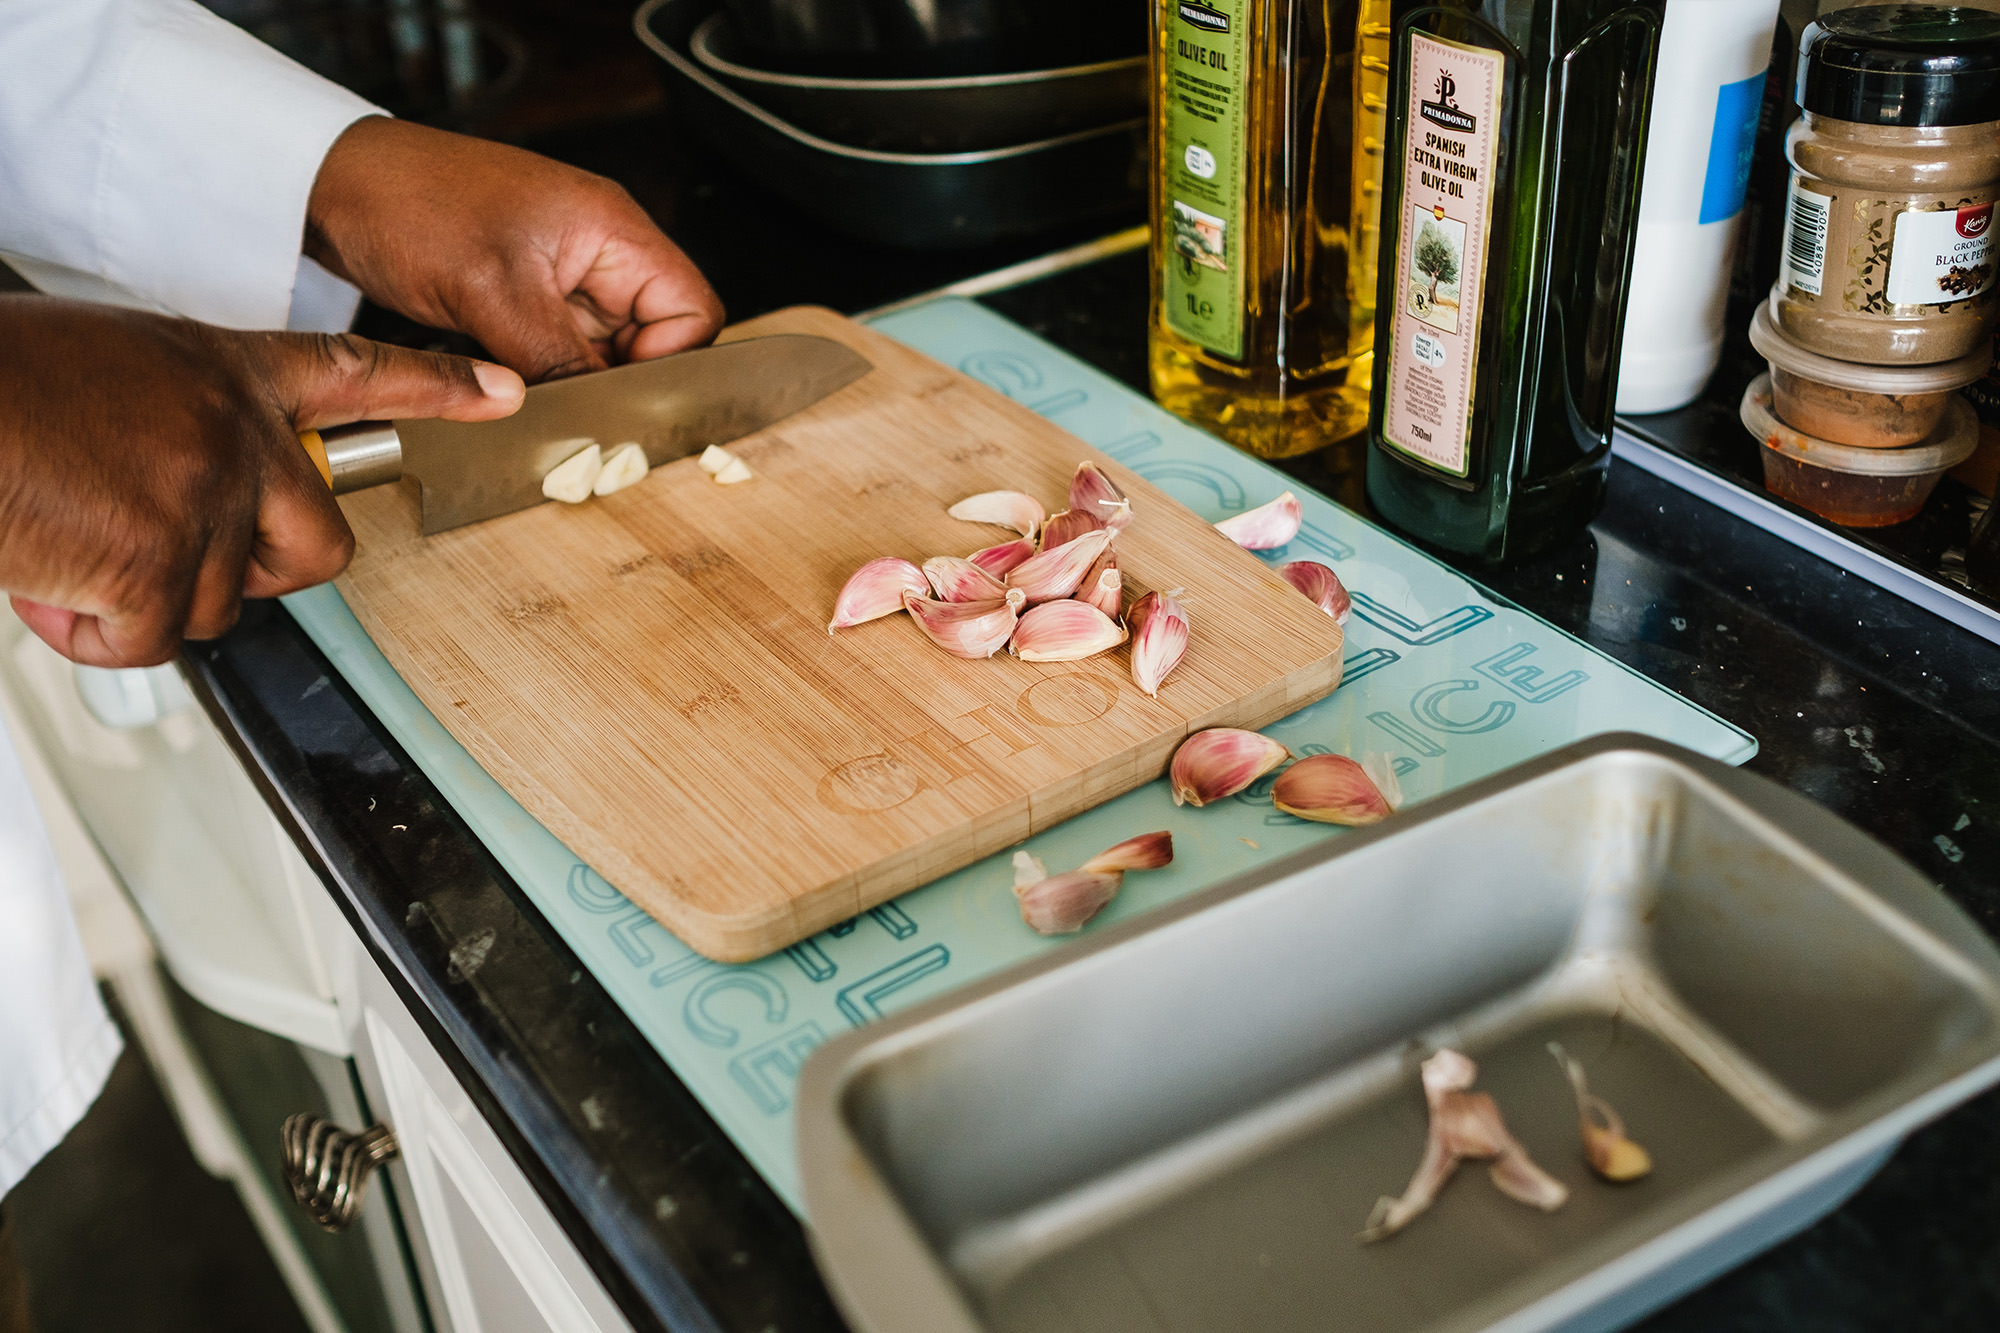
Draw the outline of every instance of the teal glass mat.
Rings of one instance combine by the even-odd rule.
[[[719,965],[694,954],[569,851],[474,762],[392,670],[331,586],[286,598],[290,612],[783,1198],[801,1209],[791,1124],[792,1087],[804,1059],[829,1036],[1064,944],[1036,936],[1018,918],[1008,853],[997,854],[770,957],[748,965]],[[1392,751],[1412,803],[1594,733],[1639,730],[1734,764],[1755,754],[1754,738],[1530,615],[1495,599],[1458,574],[1331,502],[1304,494],[1305,524],[1294,542],[1264,559],[1317,559],[1335,566],[1353,597],[1342,686],[1332,696],[1265,729],[1298,753]],[[882,317],[875,327],[1020,401],[1121,461],[1203,516],[1218,520],[1296,488],[1289,478],[1169,415],[1144,398],[972,301],[944,299]],[[1053,870],[1068,869],[1136,832],[1171,829],[1177,857],[1163,870],[1133,873],[1099,923],[1127,918],[1342,831],[1275,813],[1267,781],[1236,799],[1203,809],[1176,808],[1160,780],[1033,836],[1025,845]]]

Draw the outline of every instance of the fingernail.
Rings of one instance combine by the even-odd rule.
[[[519,400],[524,394],[525,386],[520,376],[503,366],[485,362],[476,362],[473,371],[483,393],[486,397],[510,401]]]

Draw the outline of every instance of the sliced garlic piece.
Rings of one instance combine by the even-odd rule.
[[[1135,602],[1127,618],[1133,645],[1130,656],[1130,669],[1135,683],[1143,691],[1155,699],[1164,680],[1180,664],[1190,641],[1190,625],[1184,608],[1171,593],[1149,592]]]
[[[752,479],[755,474],[741,458],[731,456],[727,462],[713,477],[715,482],[722,485],[733,485]]]
[[[1132,515],[1129,501],[1120,488],[1101,472],[1093,462],[1086,460],[1078,465],[1070,485],[1068,501],[1070,511],[1085,513],[1097,519],[1114,532],[1122,531],[1131,521]]]
[[[573,504],[580,503],[590,497],[602,466],[602,450],[599,444],[592,442],[578,452],[571,455],[545,475],[541,491],[547,498]]]
[[[931,589],[923,571],[910,561],[894,557],[882,557],[866,563],[850,577],[838,595],[828,632],[868,622],[903,610],[903,594],[907,591],[922,595]]]
[[[974,495],[957,502],[948,509],[949,516],[965,521],[988,523],[1011,528],[1031,540],[1041,527],[1046,512],[1040,502],[1031,496],[1019,491],[992,491]]]
[[[1340,624],[1345,625],[1351,613],[1351,598],[1335,572],[1321,562],[1297,561],[1278,565],[1274,570]]]
[[[1281,743],[1254,731],[1232,728],[1211,728],[1196,733],[1181,744],[1171,762],[1169,774],[1175,805],[1186,804],[1201,807],[1240,792],[1290,757],[1290,751]]]
[[[1358,763],[1339,754],[1320,754],[1302,759],[1282,773],[1273,789],[1273,802],[1278,810],[1310,821],[1356,827],[1377,823],[1394,812],[1383,793]]]
[[[1077,589],[1086,573],[1111,542],[1112,534],[1106,529],[1097,529],[1054,548],[1045,549],[1020,565],[1007,577],[1009,587],[1023,590],[1030,604],[1070,597]]]
[[[1110,650],[1127,640],[1126,630],[1090,604],[1069,598],[1032,605],[1022,614],[1011,642],[1011,650],[1025,662],[1060,662],[1081,660]]]
[[[1213,525],[1246,550],[1265,550],[1283,546],[1295,536],[1302,524],[1302,508],[1295,495],[1288,490],[1275,500]]]
[[[697,457],[697,466],[704,472],[712,476],[718,474],[736,457],[721,446],[710,445]]]
[[[925,560],[922,570],[937,598],[948,602],[1003,601],[1008,590],[1001,579],[971,560],[941,555]]]
[[[603,460],[602,466],[593,484],[593,493],[600,497],[615,493],[644,479],[650,470],[650,465],[642,447],[635,442],[628,442],[615,447]]]
[[[903,593],[903,604],[919,627],[938,646],[955,656],[972,659],[989,658],[1009,641],[1017,624],[1016,606],[1011,600],[971,603],[955,603],[932,600],[914,592]]]

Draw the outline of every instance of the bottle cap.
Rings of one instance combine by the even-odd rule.
[[[1862,124],[1912,127],[1966,125],[2000,120],[2000,14],[1965,7],[1924,5],[1876,5],[1844,9],[1822,15],[1801,34],[1797,102],[1805,111]]]

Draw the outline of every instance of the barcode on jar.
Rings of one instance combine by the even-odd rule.
[[[1814,296],[1821,295],[1830,201],[1827,197],[1806,190],[1795,183],[1790,197],[1786,225],[1786,242],[1783,260],[1782,282]]]

